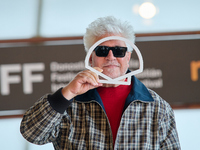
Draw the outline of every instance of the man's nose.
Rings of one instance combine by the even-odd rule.
[[[107,59],[111,60],[116,59],[116,58],[113,53],[112,50],[109,50],[109,52],[106,58]]]

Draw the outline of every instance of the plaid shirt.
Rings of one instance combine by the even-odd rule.
[[[77,149],[82,150],[88,149],[89,150],[109,149],[138,150],[156,150],[160,149],[167,150],[177,150],[181,149],[180,146],[176,128],[174,114],[172,109],[169,104],[153,91],[145,87],[138,79],[133,76],[132,79],[133,85],[132,90],[126,100],[117,135],[114,147],[111,128],[100,97],[96,89],[91,90],[84,94],[76,97],[70,102],[65,100],[61,93],[61,89],[52,95],[45,95],[30,108],[25,114],[21,123],[20,131],[26,140],[39,145],[52,142],[56,150],[73,150]],[[61,101],[62,98],[66,101]]]

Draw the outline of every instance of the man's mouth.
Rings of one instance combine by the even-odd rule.
[[[104,64],[103,67],[119,67],[121,65],[117,63],[106,63],[108,64]]]
[[[105,67],[120,67],[116,65],[105,65],[107,66],[102,66]]]

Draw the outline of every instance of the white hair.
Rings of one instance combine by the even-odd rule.
[[[85,51],[88,52],[89,48],[95,43],[97,38],[106,35],[119,35],[129,40],[134,43],[135,43],[135,37],[134,33],[133,28],[128,22],[123,22],[120,20],[112,16],[109,16],[105,17],[99,18],[91,23],[86,30],[86,32],[83,38],[84,43]],[[133,49],[133,48],[127,45],[128,49],[128,51],[132,51]]]

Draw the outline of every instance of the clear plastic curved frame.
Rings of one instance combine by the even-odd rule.
[[[131,83],[131,76],[134,75],[141,73],[143,70],[143,59],[141,54],[139,50],[136,45],[127,39],[122,37],[116,36],[110,36],[101,39],[95,43],[95,44],[91,46],[85,58],[85,68],[86,68],[94,72],[98,75],[104,78],[98,82],[102,83],[113,84],[126,85],[130,85]],[[106,41],[110,41],[108,40],[120,40],[125,42],[125,43],[130,45],[135,51],[138,57],[139,61],[139,69],[133,71],[124,75],[113,79],[102,73],[96,70],[89,65],[89,59],[94,49],[100,44]],[[124,79],[127,78],[127,81],[122,81],[120,80]]]

